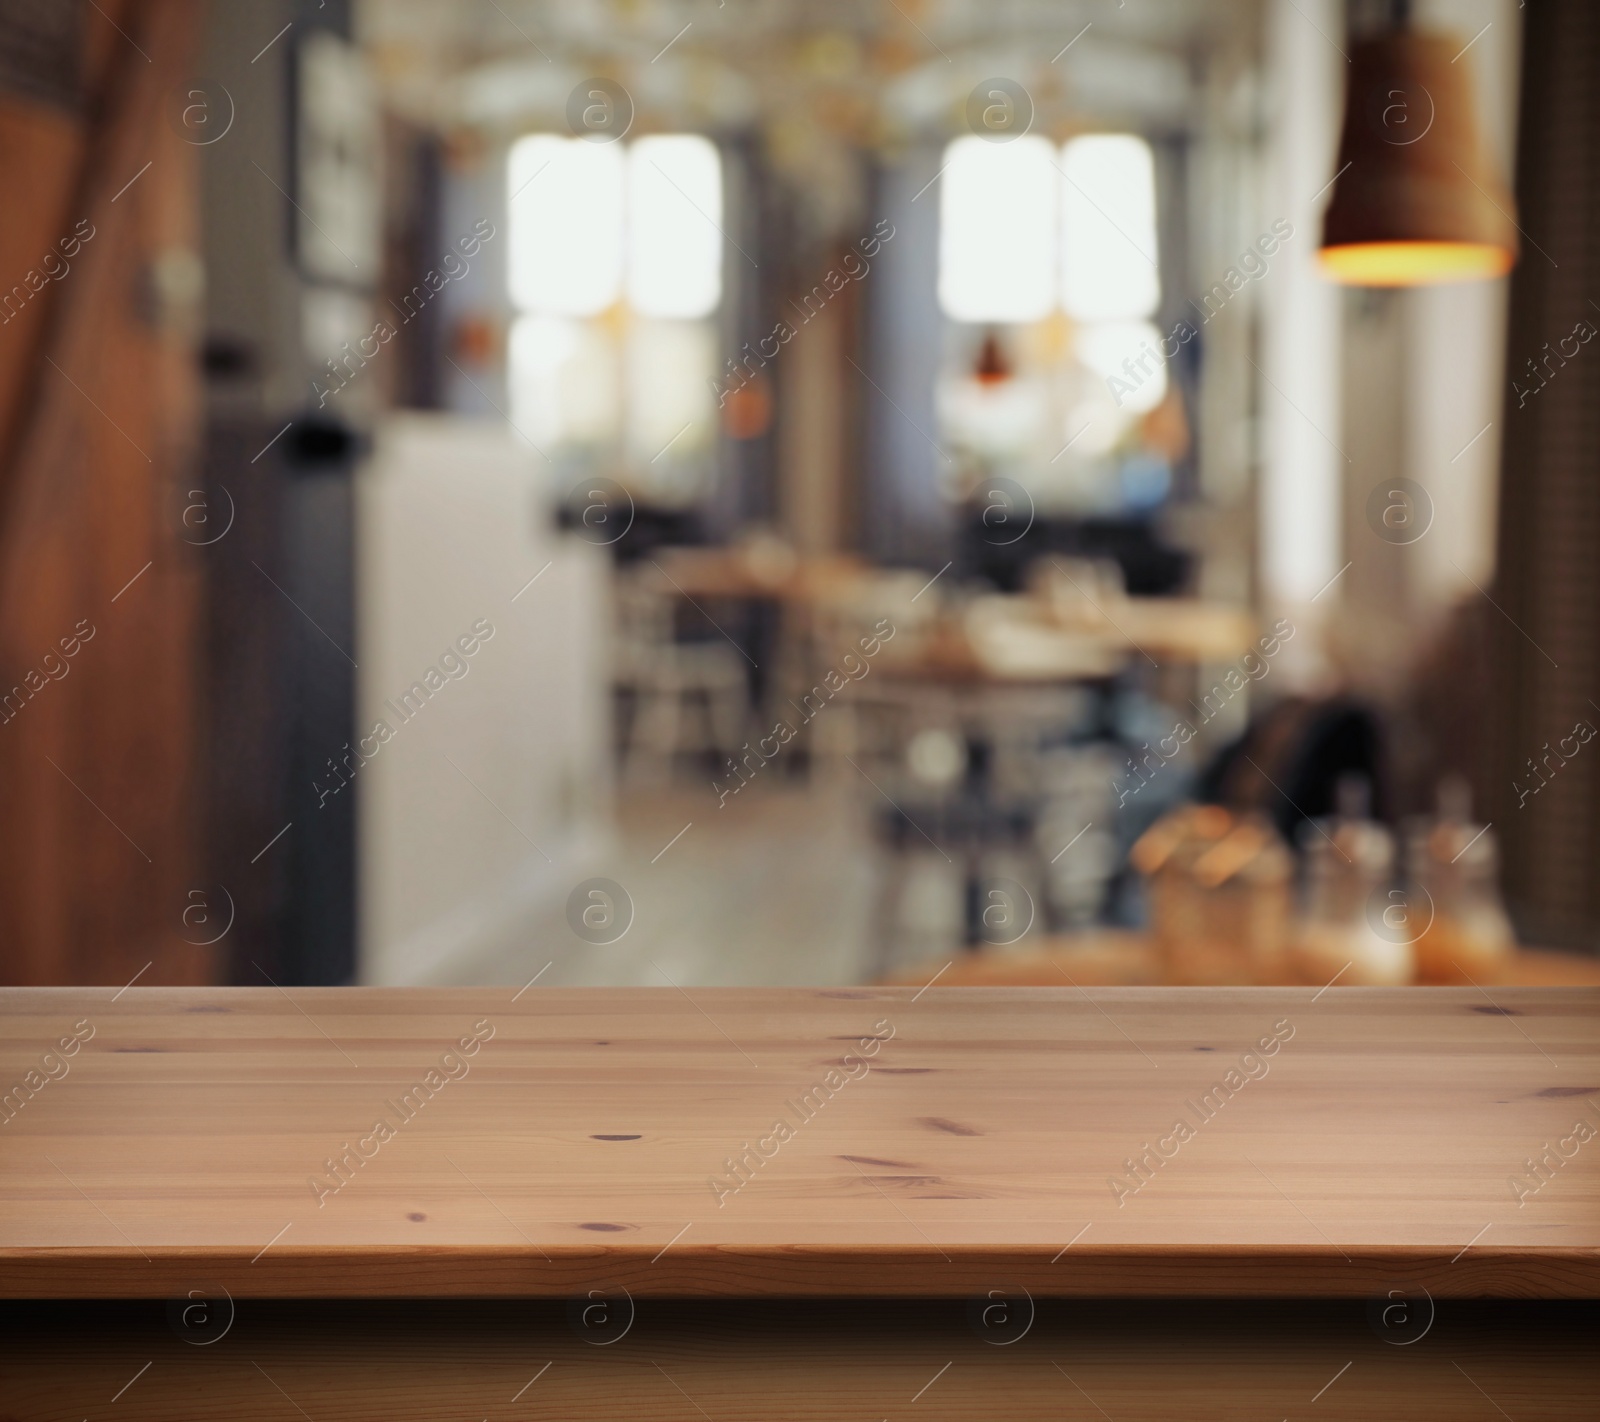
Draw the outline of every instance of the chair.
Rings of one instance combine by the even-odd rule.
[[[919,571],[856,573],[812,598],[809,633],[799,664],[786,670],[794,693],[787,706],[806,705],[830,671],[853,674],[843,690],[808,725],[811,775],[815,781],[839,784],[855,780],[849,761],[864,757],[875,760],[896,755],[904,734],[902,698],[883,695],[881,665],[886,655],[892,660],[925,633],[937,611],[938,601],[931,593],[920,607],[918,593],[927,586],[927,577]],[[862,657],[863,640],[880,644],[878,655]],[[893,652],[888,651],[888,641],[899,638]],[[888,639],[881,637],[887,623]],[[866,671],[855,671],[865,661]]]
[[[619,570],[616,576],[616,635],[613,662],[613,687],[629,695],[633,703],[624,739],[623,766],[625,778],[636,783],[660,784],[670,779],[677,757],[683,753],[716,752],[721,758],[736,759],[746,733],[750,690],[744,664],[733,647],[719,643],[680,643],[674,633],[675,596],[652,569]]]

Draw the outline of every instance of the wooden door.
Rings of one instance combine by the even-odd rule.
[[[0,981],[18,984],[209,981],[216,949],[199,946],[221,925],[216,904],[197,912],[194,822],[200,589],[198,553],[182,535],[200,393],[194,355],[202,277],[196,248],[197,154],[169,113],[188,79],[201,16],[197,0],[51,0],[48,4],[9,0],[0,7],[0,282],[0,699]]]

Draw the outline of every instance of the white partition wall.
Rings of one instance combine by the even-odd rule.
[[[361,981],[374,984],[420,983],[452,977],[479,955],[517,945],[536,916],[564,896],[603,845],[609,800],[606,583],[604,551],[551,529],[534,453],[518,443],[503,422],[406,413],[387,420],[358,482],[358,722],[363,740],[323,782],[359,799]],[[541,946],[528,941],[530,962]]]
[[[1340,535],[1340,506],[1346,460],[1338,445],[1340,413],[1341,290],[1317,270],[1316,254],[1338,140],[1346,62],[1332,38],[1343,35],[1343,8],[1329,0],[1275,0],[1268,13],[1269,134],[1263,221],[1289,220],[1294,236],[1284,244],[1274,281],[1264,283],[1258,401],[1263,432],[1258,537],[1261,595],[1268,610],[1287,613],[1297,626],[1313,624],[1325,608],[1314,607],[1345,560]],[[1291,681],[1313,681],[1320,670],[1313,655],[1314,636],[1301,638],[1284,667]]]

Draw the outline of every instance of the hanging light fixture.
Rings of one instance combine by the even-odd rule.
[[[1410,29],[1402,20],[1386,33],[1354,42],[1350,55],[1349,80],[1335,182],[1325,217],[1319,261],[1326,276],[1350,285],[1395,287],[1497,277],[1508,271],[1518,255],[1512,198],[1494,168],[1479,133],[1470,74],[1453,37]]]

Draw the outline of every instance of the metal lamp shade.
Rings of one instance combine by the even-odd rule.
[[[1510,269],[1518,252],[1512,199],[1490,163],[1478,133],[1469,70],[1452,59],[1458,46],[1447,36],[1403,30],[1357,42],[1352,49],[1345,114],[1333,192],[1326,212],[1319,261],[1325,274],[1348,285],[1407,286],[1500,276]]]

